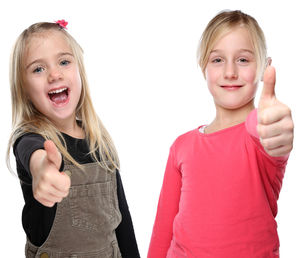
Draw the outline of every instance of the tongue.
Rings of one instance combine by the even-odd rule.
[[[55,102],[56,104],[60,104],[65,102],[67,99],[67,95],[66,91],[63,91],[63,92],[51,94],[50,97],[51,101]]]

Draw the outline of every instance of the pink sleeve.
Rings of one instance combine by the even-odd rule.
[[[155,222],[153,228],[153,230],[147,257],[150,258],[166,258],[169,247],[172,239],[173,231],[173,224],[174,218],[178,212],[181,188],[181,172],[177,169],[174,158],[174,145],[170,148],[170,152],[166,168],[162,187],[159,200]]]
[[[266,152],[260,142],[259,136],[256,128],[258,123],[257,120],[257,109],[255,109],[251,111],[246,120],[245,125],[248,132],[252,137],[255,143],[262,153],[269,159],[274,163],[282,165],[282,163],[286,163],[287,159],[288,161],[289,154],[279,157],[273,157],[266,153]]]

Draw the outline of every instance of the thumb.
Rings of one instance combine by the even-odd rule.
[[[62,159],[61,155],[56,146],[51,140],[46,140],[44,143],[44,147],[47,154],[47,158],[49,162],[53,163],[56,167],[58,169],[60,168]]]
[[[262,92],[260,100],[262,101],[265,100],[269,100],[274,98],[275,96],[275,90],[276,76],[276,72],[274,67],[270,66],[268,66],[265,71],[264,73],[264,77],[263,81],[264,81]]]

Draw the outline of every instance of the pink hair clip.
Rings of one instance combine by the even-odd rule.
[[[61,28],[67,29],[67,27],[66,27],[68,24],[68,22],[63,19],[61,20],[59,20],[54,23],[58,24]]]

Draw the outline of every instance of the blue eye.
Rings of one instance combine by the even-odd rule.
[[[59,63],[64,66],[65,66],[69,64],[71,62],[67,60],[64,60]]]
[[[40,73],[45,69],[41,67],[37,67],[37,68],[33,70],[33,73]]]

